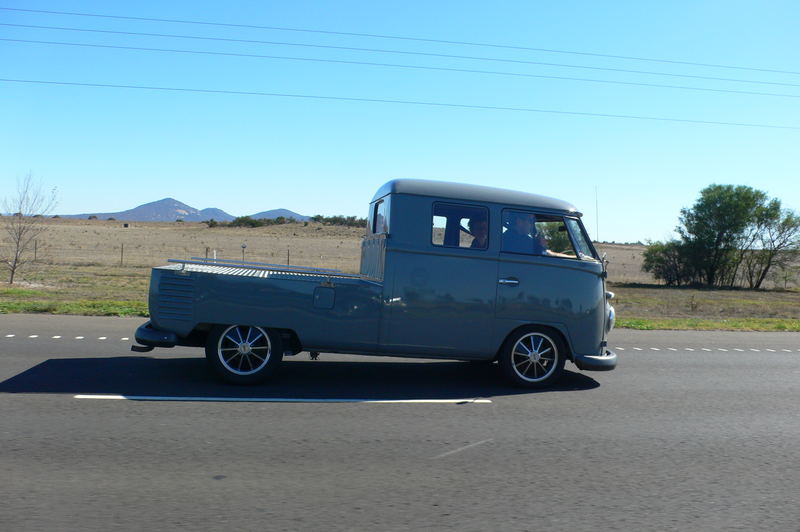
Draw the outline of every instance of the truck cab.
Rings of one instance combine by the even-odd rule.
[[[360,272],[356,275],[328,270],[247,264],[176,261],[174,265],[154,269],[150,297],[151,321],[139,328],[136,340],[145,346],[204,345],[211,367],[225,380],[244,383],[260,382],[272,373],[284,354],[308,351],[467,360],[497,361],[510,382],[525,387],[542,387],[557,381],[567,360],[583,370],[610,370],[616,366],[616,355],[607,349],[607,336],[614,326],[613,294],[605,290],[606,271],[581,222],[581,214],[568,202],[533,194],[481,186],[432,181],[400,179],[381,186],[370,203],[366,234],[362,243]],[[184,288],[184,320],[178,325],[165,313],[164,289],[176,283]]]

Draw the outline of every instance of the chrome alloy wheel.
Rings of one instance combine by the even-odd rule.
[[[549,336],[539,332],[533,332],[523,336],[517,340],[512,349],[511,356],[511,361],[514,372],[524,381],[532,383],[544,381],[555,371],[559,357],[558,346]]]
[[[219,361],[225,370],[237,375],[251,375],[258,372],[266,366],[270,358],[272,346],[268,335],[265,330],[260,327],[252,326],[233,325],[224,330],[219,337],[216,350]]]

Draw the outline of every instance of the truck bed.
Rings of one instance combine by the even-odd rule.
[[[309,279],[360,279],[377,282],[378,280],[359,274],[350,274],[339,271],[341,270],[285,265],[216,259],[193,258],[188,260],[172,259],[167,260],[170,265],[158,267],[160,269],[190,272],[198,272],[222,275],[231,275],[264,278]]]
[[[365,350],[376,350],[383,283],[365,275],[344,273],[338,270],[222,260],[214,261],[195,258],[187,260],[170,259],[168,265],[152,268],[149,305],[152,323],[156,328],[175,332],[180,337],[187,337],[196,329],[212,324],[235,324],[260,326],[293,331],[306,348]]]

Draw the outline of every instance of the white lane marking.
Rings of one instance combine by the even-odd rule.
[[[666,349],[669,349],[667,350],[673,351],[677,351],[677,349],[675,348],[670,348],[672,347]]]
[[[76,336],[75,339],[77,340],[81,340],[85,338],[82,336]]]
[[[710,352],[712,350],[707,348],[702,348],[702,351]]]
[[[98,340],[105,340],[108,338],[104,336],[101,337],[98,337]]]
[[[728,349],[720,348],[718,348],[719,351],[728,352]]]
[[[213,402],[262,402],[285,403],[360,403],[383,404],[489,404],[493,402],[489,399],[468,398],[464,399],[423,399],[389,400],[345,398],[258,398],[236,397],[212,397],[148,396],[120,395],[90,395],[80,394],[73,397],[77,399],[116,400],[151,401]]]
[[[659,348],[651,347],[650,349],[654,351],[660,351],[660,349]]]
[[[619,351],[623,351],[626,349],[618,346],[614,348]]]
[[[787,349],[782,349],[782,351],[787,352],[792,352],[791,350]]]
[[[758,349],[750,348],[750,351],[756,352],[760,352],[760,350]]]
[[[473,443],[454,450],[443,453],[434,457],[434,459],[442,458],[474,447],[490,442],[495,441],[491,438],[482,441]]]
[[[35,339],[33,338],[38,338],[38,335],[29,335],[28,338]]]
[[[13,334],[8,334],[4,337],[8,338],[12,338],[16,336]]]
[[[642,351],[642,348],[636,347],[633,348],[633,349],[638,351]]]
[[[685,348],[686,351],[694,351],[694,349],[692,348]]]
[[[119,340],[121,341],[129,341],[129,338],[128,337],[124,337]]]
[[[744,350],[740,348],[734,348],[735,351],[739,352],[743,352]]]
[[[771,352],[776,352],[776,350],[772,349],[766,349],[766,351]]]
[[[59,335],[54,335],[56,336],[52,336],[52,339],[60,339],[63,337]]]

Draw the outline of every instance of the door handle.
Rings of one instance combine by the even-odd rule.
[[[520,283],[518,279],[512,278],[503,278],[498,280],[498,284],[509,286],[516,286]]]

